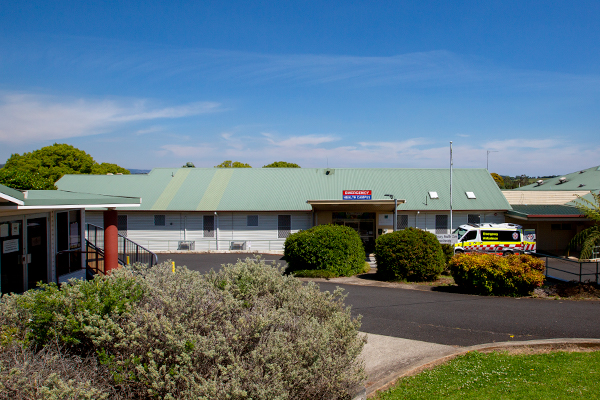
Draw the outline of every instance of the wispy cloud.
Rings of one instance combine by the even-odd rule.
[[[160,147],[162,151],[159,151],[159,155],[163,156],[168,154],[173,155],[177,157],[181,157],[192,158],[205,156],[210,154],[214,152],[214,148],[207,146],[199,146],[177,145],[164,145]]]
[[[160,119],[173,119],[220,111],[220,104],[213,102],[198,102],[176,106],[162,107],[151,105],[149,100],[112,100],[66,99],[42,95],[9,93],[0,95],[0,142],[13,143],[33,142],[43,140],[54,140],[98,134],[130,122],[148,121]]]
[[[128,77],[141,77],[155,81],[179,79],[183,82],[194,82],[200,79],[238,84],[242,82],[253,85],[261,85],[267,82],[283,82],[294,85],[343,83],[358,86],[413,85],[430,87],[466,85],[504,90],[510,87],[534,91],[560,88],[561,90],[590,89],[597,90],[600,86],[600,75],[559,73],[547,71],[515,69],[496,64],[491,61],[443,50],[418,52],[376,57],[320,54],[270,54],[196,48],[176,48],[113,40],[67,37],[60,36],[50,43],[24,43],[17,45],[4,44],[5,59],[37,60],[45,65],[53,65],[73,70],[97,71],[101,74],[118,74]],[[23,54],[23,48],[31,49]]]
[[[338,145],[339,140],[316,140],[330,136],[311,135],[283,137],[275,140],[273,134],[263,135],[263,139],[247,142],[242,146],[231,146],[218,154],[222,158],[233,159],[259,166],[272,161],[281,160],[297,163],[304,167],[322,167],[326,165],[337,167],[361,167],[380,166],[403,168],[449,168],[449,145],[445,143],[441,145],[425,138],[413,138],[399,141],[346,143],[342,146]],[[485,142],[481,146],[457,139],[453,145],[454,164],[455,168],[485,168],[487,149],[499,149],[490,159],[490,171],[511,175],[529,174],[534,175],[567,173],[592,166],[600,147],[575,144],[556,138],[539,140],[520,140],[510,139]],[[555,169],[549,169],[553,164]]]

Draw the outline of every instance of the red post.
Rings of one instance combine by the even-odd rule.
[[[119,267],[118,260],[118,229],[117,225],[118,217],[118,213],[115,209],[110,209],[104,212],[104,264],[105,273],[110,273],[110,271]]]

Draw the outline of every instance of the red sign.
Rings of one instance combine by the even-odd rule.
[[[372,193],[372,191],[370,190],[344,190],[343,193],[343,195],[369,195],[369,197]]]

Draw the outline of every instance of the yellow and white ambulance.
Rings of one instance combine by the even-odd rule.
[[[455,254],[467,252],[500,253],[504,255],[510,254],[529,253],[536,251],[535,230],[523,230],[521,225],[509,223],[496,224],[494,223],[483,223],[481,224],[472,224],[460,225],[453,233],[457,235],[458,240],[454,246]]]

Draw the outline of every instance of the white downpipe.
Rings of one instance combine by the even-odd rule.
[[[219,231],[218,216],[217,212],[214,212],[215,220],[215,232],[216,246],[216,250],[219,250]]]

